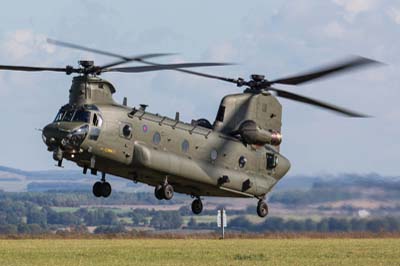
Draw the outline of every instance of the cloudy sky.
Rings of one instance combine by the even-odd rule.
[[[306,70],[355,54],[372,58],[387,63],[385,67],[365,70],[297,87],[279,87],[372,115],[371,119],[352,119],[286,100],[281,100],[284,107],[283,131],[284,139],[281,150],[292,162],[291,174],[379,173],[383,175],[398,175],[400,168],[400,106],[399,102],[400,90],[400,2],[385,0],[344,0],[250,1],[153,1],[25,1],[13,0],[0,8],[0,64],[19,64],[43,66],[63,66],[76,63],[80,58],[93,59],[100,64],[114,59],[52,46],[44,41],[49,37],[128,55],[158,52],[174,52],[180,55],[163,59],[158,62],[218,61],[239,63],[235,66],[201,69],[202,71],[232,77],[247,77],[253,73],[264,74],[271,79]],[[54,168],[54,163],[41,140],[41,134],[35,128],[41,128],[53,119],[59,107],[67,102],[71,77],[57,73],[29,73],[0,71],[0,118],[2,123],[0,165],[32,170]],[[189,121],[193,118],[205,117],[213,121],[220,99],[226,94],[241,91],[234,86],[213,80],[207,80],[170,71],[153,73],[135,74],[104,74],[117,88],[116,99],[120,102],[125,95],[132,106],[147,102],[150,111],[172,116],[179,110],[183,119]],[[67,168],[76,168],[70,163]]]

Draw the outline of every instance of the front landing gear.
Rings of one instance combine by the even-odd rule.
[[[105,197],[105,198],[109,197],[112,191],[112,189],[110,183],[106,182],[105,178],[105,174],[103,172],[103,175],[101,181],[97,181],[93,186],[93,187],[92,191],[95,197]]]
[[[203,205],[201,199],[199,198],[195,198],[197,199],[193,200],[191,207],[193,213],[197,215],[201,213],[203,209]]]
[[[257,213],[259,217],[263,218],[267,216],[268,214],[268,206],[264,201],[260,199],[257,205]]]

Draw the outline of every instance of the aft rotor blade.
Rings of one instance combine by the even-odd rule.
[[[103,72],[121,72],[132,73],[147,72],[152,71],[165,70],[181,68],[203,67],[214,66],[218,66],[231,65],[227,63],[181,63],[179,64],[164,64],[160,65],[140,66],[128,67],[120,68],[116,68],[104,69]]]
[[[307,97],[290,92],[273,88],[268,89],[276,92],[277,96],[295,101],[304,103],[333,111],[352,117],[359,117],[361,118],[370,117],[370,116],[353,111],[340,107],[324,102]]]
[[[269,82],[269,84],[279,84],[292,85],[296,85],[326,77],[337,74],[345,72],[370,65],[376,65],[381,63],[377,61],[362,57],[356,56],[344,61],[335,64],[302,74],[288,77],[274,80]]]
[[[23,66],[5,65],[0,65],[0,70],[22,71],[49,71],[62,72],[66,72],[75,69],[63,68],[45,67],[41,67]]]

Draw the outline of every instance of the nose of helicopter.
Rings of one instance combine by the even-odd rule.
[[[74,147],[78,147],[83,141],[88,133],[89,127],[86,123],[78,122],[55,122],[49,124],[45,126],[42,132],[42,138],[45,144],[52,150],[56,149],[57,147],[61,147],[65,148],[69,146]]]

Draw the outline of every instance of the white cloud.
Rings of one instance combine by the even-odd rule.
[[[343,26],[339,23],[336,21],[332,21],[334,22],[330,22],[324,29],[325,34],[329,37],[336,38],[340,38],[344,36],[345,30]]]
[[[362,12],[368,11],[375,7],[377,0],[333,0],[333,2],[340,6],[341,6],[348,12],[355,15]]]
[[[19,60],[38,52],[44,52],[48,54],[52,54],[56,48],[54,46],[47,43],[46,40],[46,36],[42,34],[37,34],[31,30],[25,29],[19,29],[7,35],[3,44],[3,48],[7,56],[11,56],[14,60]]]
[[[223,62],[224,61],[228,61],[234,59],[237,52],[236,47],[230,42],[226,41],[224,42],[219,44],[212,47],[211,48],[209,52],[208,58],[213,61],[219,61]]]
[[[400,24],[400,8],[395,8],[394,7],[390,8],[387,12],[387,13],[392,20],[397,24]]]

